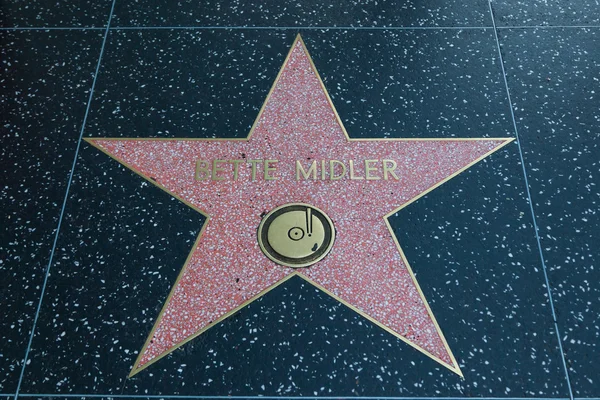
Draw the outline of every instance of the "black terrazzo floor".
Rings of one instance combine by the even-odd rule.
[[[7,1],[0,4],[0,140],[2,225],[0,247],[0,398],[123,398],[269,396],[404,398],[600,398],[600,6],[597,0],[558,1],[389,1],[333,2],[270,0],[251,5],[241,1]],[[463,372],[464,380],[302,281],[294,278],[135,377],[126,377],[204,221],[203,217],[80,140],[84,137],[245,137],[297,33],[301,34],[351,137],[517,137],[516,141],[389,219]]]

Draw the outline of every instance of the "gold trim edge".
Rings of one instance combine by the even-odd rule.
[[[130,378],[219,323],[289,279],[297,275],[356,312],[447,368],[464,379],[462,372],[431,310],[411,268],[389,223],[388,218],[402,209],[451,179],[498,150],[515,140],[515,138],[500,137],[496,138],[384,138],[378,139],[350,138],[341,119],[317,70],[305,44],[299,33],[295,39],[261,108],[246,138],[122,138],[90,137],[83,140],[143,178],[147,181],[203,215],[206,219],[180,272],[155,322],[151,331],[128,376]],[[302,43],[303,49],[335,115],[336,119],[344,134],[347,141],[351,142],[356,141],[501,141],[505,142],[485,154],[389,213],[383,218],[405,264],[451,359],[455,366],[449,365],[430,353],[343,300],[316,283],[310,280],[299,271],[294,271],[285,277],[238,306],[210,324],[202,328],[175,346],[138,368],[140,361],[156,330],[180,280],[187,269],[188,264],[204,232],[210,221],[210,216],[199,208],[162,186],[143,175],[127,163],[120,160],[96,144],[95,141],[224,141],[248,141],[251,137],[278,82],[282,73],[288,62],[293,50],[298,42]]]

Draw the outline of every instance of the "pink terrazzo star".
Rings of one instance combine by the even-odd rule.
[[[460,369],[445,340],[387,221],[387,217],[508,143],[513,139],[420,139],[358,140],[349,139],[299,35],[248,137],[244,140],[162,139],[86,139],[90,143],[161,188],[206,215],[208,219],[131,372],[135,374],[292,276],[301,277],[461,376]],[[336,240],[330,253],[322,260],[307,268],[295,269],[279,265],[271,261],[262,253],[257,240],[257,229],[264,214],[286,203],[308,203],[324,211],[334,221]],[[347,163],[354,160],[354,176],[361,179],[350,179],[349,174],[338,180],[330,180],[329,171],[297,180],[296,160],[307,170],[311,162],[332,159]],[[223,180],[196,179],[197,160],[242,160],[219,165],[215,175]],[[377,167],[383,159],[396,161],[398,167],[385,179],[382,168],[366,171],[364,160],[381,160],[368,165]],[[267,173],[276,180],[265,180],[264,159],[278,161],[270,164],[274,170]],[[254,180],[250,160],[264,160],[256,163]],[[364,179],[368,175],[376,179]]]

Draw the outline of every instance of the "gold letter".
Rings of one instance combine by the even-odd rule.
[[[321,180],[325,180],[326,172],[325,164],[325,160],[322,160],[321,163]]]
[[[225,160],[213,160],[212,175],[211,177],[213,181],[218,181],[225,180],[225,178],[217,175],[218,172],[222,172],[225,171],[221,168],[220,168],[218,164],[222,164],[228,162]]]
[[[239,160],[235,159],[237,160],[229,160],[230,163],[233,163],[234,167],[233,172],[234,181],[238,179],[238,168],[239,164],[244,162],[244,160]]]
[[[336,160],[330,160],[330,180],[338,180],[344,177],[346,173],[346,167],[344,163],[340,161]],[[342,173],[338,176],[335,175],[335,167],[334,163],[336,163],[342,167]]]
[[[364,177],[356,176],[354,174],[354,165],[353,160],[349,160],[349,164],[350,178],[352,180],[360,180],[364,179]]]
[[[383,164],[384,180],[388,180],[388,171],[396,180],[400,180],[394,171],[397,167],[397,165],[396,161],[392,160],[385,159],[381,161],[383,162]],[[391,163],[392,165],[391,167],[387,167],[387,163]]]
[[[300,180],[300,174],[302,174],[305,180],[308,179],[311,174],[312,174],[312,179],[316,180],[316,161],[313,161],[308,170],[309,171],[305,171],[302,166],[299,160],[296,160],[296,181]]]
[[[370,166],[369,163],[373,163],[379,161],[377,160],[365,160],[365,167],[366,179],[369,180],[377,180],[382,179],[379,177],[370,175],[371,172],[377,170],[377,167]]]
[[[272,166],[272,167],[268,164],[272,163],[276,163],[279,161],[277,160],[265,160],[264,169],[264,179],[267,180],[277,180],[277,177],[270,176],[269,173],[270,171],[274,171],[276,170],[275,166]]]
[[[195,180],[202,181],[200,180],[205,180],[209,178],[210,174],[208,170],[208,161],[204,160],[197,160],[196,165],[196,167]]]
[[[251,173],[251,177],[252,181],[255,181],[256,179],[256,165],[262,162],[262,160],[248,160],[248,163],[250,163],[252,167]]]

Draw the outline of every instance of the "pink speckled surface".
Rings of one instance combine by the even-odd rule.
[[[493,150],[505,144],[505,140],[466,140],[348,141],[303,48],[302,42],[298,41],[248,141],[95,139],[89,141],[142,175],[206,213],[210,218],[162,316],[158,320],[154,334],[135,368],[140,369],[222,316],[296,271],[360,310],[450,367],[456,366],[406,266],[386,225],[384,216]],[[330,254],[309,268],[296,270],[275,264],[262,254],[257,241],[257,228],[263,214],[278,206],[293,202],[308,203],[321,209],[334,221],[337,237]],[[295,180],[295,161],[303,159],[305,168],[311,160],[355,160],[357,175],[364,176],[364,159],[391,159],[397,161],[399,180]],[[277,159],[276,181],[264,181],[260,167],[257,180],[250,180],[250,165],[240,164],[238,180],[197,181],[193,178],[197,159]]]

